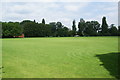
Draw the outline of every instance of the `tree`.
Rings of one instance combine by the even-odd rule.
[[[84,24],[86,24],[86,28],[84,30],[84,35],[89,36],[97,36],[98,34],[98,32],[100,28],[100,24],[96,21],[88,21]]]
[[[118,36],[120,36],[120,26],[118,26]]]
[[[28,22],[24,23],[23,27],[24,31],[24,35],[27,37],[35,37],[39,35],[38,29],[39,31],[38,27],[39,28],[38,24],[31,21],[32,22]]]
[[[67,27],[63,27],[63,36],[65,37],[69,36],[69,29]]]
[[[23,32],[23,30],[19,23],[20,22],[10,22],[6,23],[7,22],[3,23],[2,24],[2,32],[3,30],[2,35],[4,37],[9,37],[20,36]]]
[[[101,25],[102,31],[101,32],[103,36],[107,36],[110,35],[108,29],[108,25],[106,21],[106,17],[103,17],[102,20],[102,27]]]
[[[56,27],[57,28],[56,31],[56,36],[61,37],[62,37],[63,34],[62,31],[63,26],[61,22],[57,22]]]
[[[73,24],[72,27],[73,35],[72,33],[73,36],[76,35],[76,27],[75,20],[73,20]]]
[[[36,23],[35,19],[33,22]]]
[[[2,22],[0,20],[0,38],[2,38]]]
[[[112,36],[118,36],[118,31],[116,27],[115,28],[114,24],[111,24],[109,31],[109,32],[111,35]]]
[[[29,20],[24,20],[19,24],[23,26],[25,26],[23,25],[29,22],[33,22]]]
[[[56,27],[58,28],[62,28],[63,26],[61,22],[57,22]]]
[[[61,36],[59,37],[75,36],[77,34],[81,36],[96,36],[101,35],[106,36],[110,35],[115,36],[119,34],[120,36],[120,26],[118,26],[118,29],[112,24],[109,29],[106,19],[106,17],[103,17],[102,20],[102,24],[101,28],[100,25],[98,21],[89,21],[85,22],[85,20],[81,18],[79,23],[78,24],[78,33],[76,29],[76,24],[75,20],[73,20],[72,25],[72,30],[69,29],[60,22],[52,22],[48,24],[45,24],[45,19],[42,19],[42,23],[39,23],[34,20],[35,21],[25,20],[20,23],[18,22],[0,22],[2,25],[2,34],[0,34],[1,35],[4,37],[9,37],[18,36],[22,34],[23,32],[26,38],[27,37],[49,37],[51,36],[56,37]]]
[[[44,25],[45,23],[45,19],[43,17],[42,22]]]
[[[52,22],[48,24],[51,26],[51,30],[52,34],[53,35],[50,35],[55,37],[57,33],[57,29],[56,22]]]
[[[84,31],[86,27],[86,24],[84,20],[82,19],[84,18],[81,18],[79,23],[78,24],[78,35],[83,36],[84,36]]]
[[[100,31],[100,25],[98,21],[91,21],[91,23],[93,27],[96,32]]]

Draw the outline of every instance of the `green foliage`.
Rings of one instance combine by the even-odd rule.
[[[120,37],[120,26],[118,26],[118,34]]]
[[[2,36],[4,37],[8,37],[19,36],[23,33],[23,29],[22,28],[18,22],[10,22],[6,23],[2,23]]]
[[[115,28],[114,24],[112,24],[110,30],[109,28],[109,33],[113,36],[118,36],[118,31],[116,27]]]
[[[85,23],[85,20],[81,18],[80,21],[79,23],[78,21],[78,32],[76,28],[76,23],[74,19],[72,23],[72,30],[71,30],[66,27],[60,22],[52,22],[48,24],[45,24],[45,19],[42,19],[42,23],[39,23],[34,20],[35,21],[25,20],[20,23],[16,22],[1,22],[3,25],[3,33],[1,35],[4,37],[12,37],[21,35],[22,33],[26,36],[24,37],[66,37],[79,35],[80,36],[115,36],[120,35],[120,27],[116,28],[116,26],[115,26],[108,28],[108,23],[107,25],[106,17],[103,17],[102,20],[102,25],[101,27],[98,21],[86,21]]]
[[[0,38],[2,38],[2,22],[0,22]]]
[[[56,25],[57,28],[62,28],[63,26],[61,22],[57,22]]]
[[[89,36],[97,36],[98,35],[99,27],[100,29],[100,24],[96,21],[90,21],[92,22],[88,21],[86,23],[86,27],[84,31],[84,35]]]
[[[56,22],[52,22],[48,24],[51,26],[51,36],[55,37],[57,35],[57,31]]]
[[[101,32],[103,36],[109,36],[110,34],[108,29],[108,25],[106,21],[106,17],[103,17],[102,20],[102,27],[101,25],[102,31]]]
[[[24,28],[24,33],[26,37],[36,37],[36,34],[38,34],[38,26],[39,28],[38,24],[37,24],[33,22],[26,22],[25,24],[24,22],[23,30]]]
[[[83,33],[86,27],[86,25],[85,21],[81,18],[79,23],[78,24],[78,33],[80,36],[84,36],[84,33]]]
[[[89,21],[85,22],[81,17],[79,24],[78,22],[78,35],[83,36],[97,36],[98,34],[99,29],[100,31],[100,24],[96,21]]]
[[[26,37],[52,37],[50,36],[55,37],[55,36],[60,37],[67,37],[69,33],[69,29],[68,28],[63,26],[61,22],[56,22],[58,23],[53,22],[49,24],[37,23],[36,24],[34,20],[33,22],[31,21],[24,21],[20,24],[22,24],[24,29],[24,33]]]
[[[42,19],[42,23],[45,24],[45,19]]]
[[[71,35],[74,36],[76,35],[76,25],[75,20],[73,20],[72,31],[73,34]]]

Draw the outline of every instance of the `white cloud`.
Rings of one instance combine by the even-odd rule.
[[[21,21],[26,19],[33,20],[35,19],[37,22],[41,22],[41,19],[44,18],[45,18],[46,22],[47,23],[51,22],[55,22],[59,21],[63,23],[66,26],[70,28],[71,28],[73,19],[77,20],[76,21],[76,25],[78,25],[77,23],[81,17],[85,19],[86,20],[96,20],[100,22],[101,23],[102,16],[106,15],[105,16],[107,17],[108,23],[109,24],[113,23],[117,24],[116,13],[117,13],[116,11],[116,7],[110,6],[112,7],[106,6],[108,5],[103,6],[102,4],[99,6],[102,6],[102,8],[100,8],[96,6],[95,8],[98,12],[98,13],[94,12],[93,13],[91,9],[89,12],[88,12],[86,7],[86,6],[90,7],[89,6],[87,2],[83,3],[67,3],[61,2],[57,3],[53,2],[48,3],[46,2],[41,2],[43,3],[40,2],[36,3],[38,2],[33,3],[33,2],[26,3],[26,2],[21,4],[20,2],[18,3],[10,3],[8,2],[6,6],[2,6],[5,8],[7,5],[7,8],[3,10],[2,9],[3,16],[3,20],[6,21]],[[85,9],[87,12],[81,12],[82,9]],[[99,12],[102,11],[103,9],[103,13],[101,15]]]
[[[4,2],[118,2],[120,0],[1,0]]]
[[[65,6],[65,9],[69,11],[78,11],[79,9],[79,7],[74,5],[67,5],[69,6]]]
[[[89,13],[85,12],[84,15],[85,17],[86,15],[85,20],[89,21],[94,20],[100,21],[99,22],[101,25],[102,23],[102,18],[104,15],[107,19],[107,21],[108,25],[113,24],[115,24],[117,27],[118,23],[118,3],[113,3],[115,2],[109,3],[110,2],[106,3],[108,2],[95,5],[94,5],[92,9],[94,11],[89,11]]]
[[[118,26],[118,13],[116,12],[112,12],[108,13],[96,15],[92,18],[92,17],[84,19],[87,21],[92,21],[96,20],[101,24],[102,24],[102,20],[103,16],[105,16],[108,24],[110,27],[111,24],[115,24],[115,26]]]
[[[82,2],[81,4],[77,3],[78,4],[71,3],[69,4],[65,3],[67,4],[63,7],[67,10],[70,11],[78,11],[79,10],[80,12],[80,8],[81,9],[88,5],[88,2]]]

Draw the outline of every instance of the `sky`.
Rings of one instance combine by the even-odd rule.
[[[44,2],[13,2],[7,1],[9,2],[2,2],[2,21],[11,21],[16,22],[16,21],[20,22],[24,20],[36,20],[36,22],[41,23],[43,18],[45,19],[46,23],[54,22],[58,22],[59,21],[63,23],[63,25],[69,28],[71,28],[73,19],[74,20],[76,20],[76,25],[77,27],[79,20],[80,22],[80,18],[82,18],[86,21],[98,21],[101,25],[102,21],[102,17],[105,16],[107,20],[108,24],[108,25],[115,24],[117,27],[118,23],[118,2],[88,2],[90,1],[82,2],[65,2],[63,1],[59,2],[55,1],[47,2],[48,1]]]

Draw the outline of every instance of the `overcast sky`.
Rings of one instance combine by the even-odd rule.
[[[63,23],[63,25],[67,26],[67,27],[71,28],[72,24],[72,22],[75,18],[76,22],[76,25],[78,25],[78,21],[82,18],[86,21],[97,20],[101,25],[101,20],[103,16],[106,16],[109,26],[110,24],[114,24],[117,25],[118,23],[118,2],[3,2],[2,5],[2,21],[19,21],[19,22],[23,20],[35,20],[40,23],[43,17],[45,19],[46,23],[52,22],[56,22],[59,21]]]

